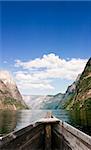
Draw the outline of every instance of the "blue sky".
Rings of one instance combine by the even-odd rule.
[[[16,77],[16,75],[22,71],[22,75],[24,75],[25,70],[27,75],[37,74],[42,71],[46,72],[50,74],[48,69],[53,69],[46,65],[42,65],[42,67],[38,66],[38,60],[36,63],[35,59],[38,58],[43,62],[48,61],[42,56],[46,55],[46,58],[57,60],[55,59],[58,55],[58,63],[63,63],[59,60],[65,60],[70,64],[72,59],[75,58],[75,61],[78,65],[78,74],[82,71],[87,60],[91,55],[91,2],[74,2],[70,1],[62,2],[63,1],[58,2],[54,1],[55,2],[34,2],[30,1],[26,2],[26,1],[21,2],[17,1],[16,2],[12,2],[7,1],[1,3],[1,31],[1,44],[2,42],[1,55],[2,62],[0,66],[2,70],[3,69],[8,69],[14,74],[17,84],[21,84],[19,81],[20,76]],[[20,89],[22,93],[27,94],[41,93],[46,94],[48,93],[51,94],[66,90],[67,86],[72,83],[77,75],[76,73],[75,77],[69,78],[67,77],[63,78],[57,75],[57,79],[52,76],[50,82],[48,77],[45,78],[51,86],[49,90],[43,89],[41,84],[41,89],[35,88],[35,83],[29,85],[33,88],[29,88],[22,89],[20,85]],[[20,64],[25,62],[30,62],[30,68]],[[33,59],[37,65],[31,65]],[[17,61],[15,60],[20,60],[20,63],[18,63],[18,67],[16,67]],[[48,68],[43,71],[43,67]],[[29,70],[32,66],[32,72]],[[78,61],[79,57],[82,61]],[[82,65],[80,70],[79,65]],[[56,87],[52,90],[51,87]],[[24,78],[22,82],[24,85]],[[53,55],[51,58],[51,53]],[[37,72],[34,70],[37,69]],[[46,81],[46,85],[47,85],[47,81]],[[39,78],[41,81],[40,77]],[[35,81],[36,83],[36,78]],[[37,87],[38,83],[36,86]]]

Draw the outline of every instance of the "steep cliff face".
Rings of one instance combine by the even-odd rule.
[[[68,87],[61,100],[58,106],[58,109],[62,108],[66,108],[70,103],[74,96],[76,91],[76,86],[79,80],[80,76],[80,74],[79,74],[75,82],[74,82],[69,86]]]
[[[0,109],[6,109],[4,108],[13,109],[18,109],[27,108],[26,104],[25,104],[19,91],[17,87],[15,82],[12,77],[8,71],[0,71]]]
[[[90,58],[86,65],[86,66],[79,79],[76,86],[75,93],[70,102],[67,106],[67,109],[91,109],[91,58]]]
[[[70,102],[74,95],[76,86],[76,85],[75,81],[73,84],[68,87],[65,93],[60,102],[58,106],[58,109],[63,108],[65,108]]]
[[[0,98],[2,101],[4,97],[12,97],[11,93],[10,93],[8,88],[7,87],[3,82],[4,81],[0,80]]]

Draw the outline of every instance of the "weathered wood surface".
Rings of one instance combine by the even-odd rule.
[[[52,133],[55,138],[54,143],[57,143],[54,145],[60,149],[65,150],[63,149],[67,150],[71,150],[69,149],[76,150],[91,150],[91,137],[82,132],[68,124],[64,122],[64,124],[61,120],[60,123],[61,124],[53,125],[52,129]],[[58,145],[60,146],[57,146]]]
[[[53,136],[52,141],[53,144],[52,145],[52,150],[73,150],[69,147],[68,143],[61,134],[58,133],[53,130],[52,131],[52,138]]]
[[[2,138],[2,140],[0,140],[0,150],[38,150],[36,149],[41,150],[45,149],[44,148],[43,145],[44,147],[44,126],[41,124],[38,125],[38,124],[33,125],[35,126],[31,125],[16,132],[13,132],[8,135],[7,136]]]
[[[37,121],[39,122],[36,123],[48,124],[52,124],[55,123],[53,124],[57,123],[56,124],[60,122],[60,120],[56,118],[43,118]]]
[[[32,125],[26,127],[18,131],[15,131],[1,138],[0,139],[0,150],[91,150],[91,137],[82,132],[77,129],[66,123],[61,121],[54,117],[54,119],[51,114],[52,113],[48,113],[46,117],[50,117],[49,118],[45,118],[40,120],[36,123]]]
[[[53,139],[52,134],[52,124],[56,124],[60,122],[60,120],[56,118],[53,118],[51,112],[48,112],[45,118],[39,120],[38,122],[42,122],[40,123],[44,124],[45,134],[45,150],[52,150],[53,143],[52,142],[52,137]]]
[[[51,125],[48,121],[50,118],[51,120],[51,112],[47,112],[47,114],[45,118],[44,119],[46,120],[42,120],[42,123],[46,123],[44,124],[45,134],[45,150],[51,150],[52,139],[51,134]]]
[[[0,141],[0,150],[51,150],[52,141],[51,130],[51,124],[56,123],[60,122],[59,121],[58,119],[50,118],[44,118],[40,120],[34,124],[26,127],[18,131],[13,132],[9,134],[8,135],[3,137]],[[46,117],[51,117],[51,113],[47,113]]]
[[[45,124],[45,150],[51,150],[52,139],[51,132],[51,124],[47,124],[46,126]]]

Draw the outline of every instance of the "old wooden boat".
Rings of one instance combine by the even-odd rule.
[[[49,114],[47,116],[50,118],[44,118],[40,120],[35,123],[28,126],[20,130],[16,131],[13,132],[5,136],[1,137],[0,138],[0,150],[91,150],[91,137],[82,132],[68,124],[56,118],[51,116],[51,118]]]

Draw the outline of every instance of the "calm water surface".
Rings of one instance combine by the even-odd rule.
[[[23,110],[22,110],[20,111],[0,111],[0,136],[4,135],[5,134],[9,133],[14,130],[18,130],[30,124],[31,123],[36,122],[36,120],[41,119],[39,118],[45,117],[46,113],[51,110]],[[86,111],[72,112],[74,111],[69,112],[64,110],[52,110],[51,111],[53,115],[62,120],[70,124],[86,133],[90,135],[91,135],[91,111]]]

